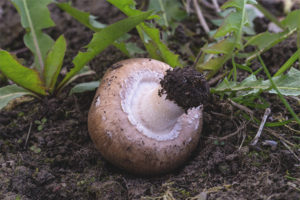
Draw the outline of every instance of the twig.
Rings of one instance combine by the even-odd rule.
[[[206,33],[210,32],[210,30],[206,22],[201,10],[197,0],[193,0],[193,4],[195,8],[195,10],[197,14],[199,21],[201,25],[205,31]]]
[[[293,153],[292,154],[296,159],[297,160],[300,162],[300,159],[296,154],[289,146],[290,145],[287,145],[284,141],[280,140],[283,145],[291,152],[289,153]]]
[[[185,7],[187,14],[190,14],[191,12],[191,8],[190,3],[191,5],[191,0],[187,0],[185,6]]]
[[[252,117],[254,115],[253,111],[248,108],[247,107],[242,105],[235,102],[230,99],[229,98],[230,103],[234,106],[240,109],[241,110],[245,111],[247,113]]]
[[[265,128],[266,131],[272,135],[283,141],[288,144],[294,147],[295,145],[284,138],[271,129],[267,128]],[[258,126],[254,124],[252,125],[257,128],[258,128]]]
[[[211,86],[215,84],[220,80],[225,77],[228,73],[229,72],[225,72],[225,73],[220,74],[209,80],[208,84]]]
[[[192,66],[192,68],[195,68],[196,67],[198,62],[199,62],[200,56],[201,58],[202,52],[200,48],[200,51],[199,51],[195,60]]]
[[[217,0],[212,0],[213,4],[215,8],[216,12],[221,12],[221,9],[220,8]]]
[[[26,138],[24,146],[24,149],[26,149],[27,145],[30,135],[32,126],[32,122],[31,121],[30,125]]]
[[[215,9],[214,5],[213,5],[209,2],[208,2],[205,0],[201,0],[200,3],[201,4],[206,7],[211,9]]]
[[[255,146],[257,143],[259,138],[260,138],[262,131],[267,119],[271,112],[271,109],[269,108],[268,107],[265,111],[263,118],[259,127],[259,129],[256,135],[250,144],[251,145]]]
[[[287,148],[298,161],[300,161],[300,159],[296,154],[290,147],[290,146],[294,147],[296,145],[292,143],[281,136],[271,129],[267,128],[265,128],[266,131],[279,139],[282,144]],[[257,125],[253,124],[254,127],[258,127]]]
[[[236,131],[225,136],[217,138],[219,137],[216,138],[212,137],[210,137],[210,139],[225,140],[231,137],[236,135],[237,134],[242,130],[245,128],[246,124],[244,123],[239,127],[238,127]]]
[[[23,48],[21,48],[11,52],[11,54],[16,54],[14,55],[19,54],[30,50],[26,47]]]

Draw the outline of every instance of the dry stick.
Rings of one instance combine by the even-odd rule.
[[[296,145],[292,143],[284,138],[278,134],[273,130],[268,128],[265,128],[266,131],[272,135],[276,137],[280,140],[281,140],[290,145],[294,147]],[[251,125],[254,126],[256,128],[258,128],[258,126],[254,124]]]
[[[259,127],[259,129],[255,137],[250,144],[250,145],[254,145],[253,146],[257,144],[259,138],[260,138],[262,131],[267,119],[271,112],[271,109],[269,108],[268,107],[265,111],[263,118]]]
[[[247,135],[245,134],[247,133],[243,132],[243,138],[241,143],[238,149],[238,150],[242,150],[241,149],[243,145]]]
[[[217,138],[219,137],[215,138],[213,137],[209,137],[210,139],[225,140],[231,137],[236,135],[237,134],[242,130],[245,128],[246,124],[247,123],[243,123],[240,127],[238,127],[236,131],[228,135],[221,137]]]
[[[220,8],[217,0],[212,0],[213,4],[215,8],[216,12],[221,12],[221,9]]]
[[[201,0],[200,3],[201,4],[206,7],[213,9],[215,9],[215,6],[205,0]]]
[[[247,107],[242,105],[235,102],[230,99],[229,98],[230,103],[234,106],[240,109],[241,110],[245,111],[247,113],[252,117],[254,115],[253,111],[248,108]]]
[[[193,2],[195,9],[196,12],[200,23],[203,28],[207,34],[210,30],[206,22],[201,10],[197,0],[193,0]]]
[[[196,68],[197,64],[198,63],[200,58],[202,54],[201,48],[199,52],[200,53],[198,53],[196,58],[192,66],[192,68]]]
[[[300,159],[296,154],[284,141],[280,140],[283,145],[290,151],[290,154],[291,152],[293,156],[300,162]]]
[[[208,83],[210,86],[214,85],[215,84],[220,80],[224,78],[228,73],[229,72],[225,72],[225,73],[220,74],[216,76],[215,77],[210,79]]]
[[[191,8],[190,3],[191,5],[191,0],[187,0],[185,6],[186,11],[189,15],[191,12]]]
[[[31,131],[32,126],[32,122],[31,121],[30,125],[26,138],[26,140],[24,145],[24,149],[26,149],[29,138]]]

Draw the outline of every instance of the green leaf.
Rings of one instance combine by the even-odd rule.
[[[76,93],[82,93],[88,91],[92,91],[99,87],[100,81],[94,81],[92,82],[81,83],[74,86],[70,91],[69,95]]]
[[[119,9],[128,16],[132,16],[141,14],[143,12],[139,10],[136,10],[135,8],[136,4],[134,0],[107,0],[108,2],[112,4]]]
[[[249,4],[254,4],[258,3],[254,0],[232,0],[228,1],[221,6],[222,9],[225,9],[230,7],[234,7],[238,9],[243,9],[244,5],[244,4],[248,3]]]
[[[161,12],[162,17],[161,18],[156,20],[160,25],[165,27],[169,27],[172,29],[172,33],[178,25],[180,21],[184,19],[187,15],[187,13],[183,8],[183,6],[181,2],[180,1],[168,0],[150,0],[149,3],[148,9],[150,10],[154,10],[158,12]]]
[[[17,84],[29,90],[42,95],[46,95],[46,92],[41,79],[40,80],[39,74],[37,71],[26,67],[22,65],[15,60],[12,55],[6,51],[2,50],[0,50],[0,61],[1,59],[0,66],[0,71],[7,77],[13,81]]]
[[[235,42],[230,39],[225,39],[221,41],[208,47],[205,47],[201,49],[206,53],[213,54],[219,54],[223,53],[224,54],[228,54],[232,52],[234,48]]]
[[[131,57],[136,57],[134,56],[144,54],[147,52],[145,51],[139,47],[138,48],[137,43],[129,42],[128,41],[125,45],[127,50],[128,50],[128,52]]]
[[[238,48],[242,48],[242,38],[243,28],[248,25],[249,25],[247,14],[246,4],[249,3],[253,4],[257,2],[254,1],[244,0],[233,0],[226,2],[222,7],[222,9],[226,9],[230,7],[235,8],[235,10],[228,14],[229,15],[225,18],[224,22],[221,27],[220,26],[214,36],[214,38],[224,37],[225,36],[231,33],[235,34],[235,41],[236,45],[234,45]]]
[[[284,40],[292,34],[294,33],[294,29],[293,31],[286,31],[278,33],[276,33],[264,32],[254,36],[250,37],[244,47],[251,45],[256,46],[258,50],[254,52],[250,55],[248,57],[246,60],[247,62],[255,58],[259,55],[266,51],[275,45]]]
[[[64,37],[62,34],[57,40],[48,54],[46,60],[45,64],[44,79],[45,84],[47,88],[51,92],[53,91],[57,80],[57,78],[61,70],[62,65],[65,54],[66,48],[66,42]]]
[[[300,10],[298,9],[299,10],[295,10],[289,13],[285,19],[281,21],[282,25],[285,27],[286,27],[291,30],[296,28],[297,29],[299,30],[300,28]]]
[[[90,13],[81,11],[76,8],[72,7],[71,2],[67,3],[60,3],[56,2],[56,4],[58,7],[66,12],[79,22],[88,28],[94,31],[94,32],[98,32],[100,31],[108,25],[104,24],[103,24],[97,21],[95,16],[91,15]],[[120,42],[114,42],[113,45],[124,53],[125,55],[130,56],[128,50],[126,47],[125,42]]]
[[[228,59],[228,55],[224,55],[219,57],[213,58],[206,62],[199,65],[197,65],[197,70],[202,71],[207,70],[211,71],[207,76],[207,78],[211,78],[224,64]]]
[[[246,95],[259,92],[260,91],[267,91],[271,93],[277,94],[277,92],[273,89],[271,84],[269,80],[257,80],[255,76],[251,75],[241,82],[240,83],[232,81],[228,81],[227,79],[223,79],[225,80],[215,88],[214,88],[210,91],[213,93],[235,92],[239,92],[239,95]],[[275,84],[282,95],[289,96],[296,96],[300,95],[300,71],[294,68],[291,68],[291,69],[287,74],[278,76],[273,78],[272,79]]]
[[[160,33],[159,29],[151,27],[144,23],[141,23],[141,24],[137,26],[138,33],[144,44],[148,53],[149,53],[150,57],[154,59],[161,60],[169,64],[169,65],[173,67],[177,66],[181,66],[178,55],[177,55],[170,51],[166,45],[160,40]],[[135,4],[134,0],[125,0],[121,1],[117,0],[107,0],[108,2],[112,4],[119,9],[128,16],[133,16],[143,12],[135,9]],[[151,19],[156,18],[158,17],[154,15],[152,15],[147,19]]]
[[[151,15],[152,11],[151,11],[135,16],[129,17],[125,19],[108,26],[99,32],[95,33],[93,36],[92,41],[87,45],[87,49],[88,48],[86,52],[79,52],[73,61],[74,66],[59,85],[58,87],[60,88],[79,71],[91,60],[102,51],[111,44],[117,39],[129,31],[140,23],[146,19]]]
[[[232,32],[233,32],[237,33],[239,30],[241,26],[241,13],[239,12],[231,12],[226,18],[223,23],[221,27],[220,26],[214,36],[214,38],[223,37]]]
[[[71,78],[61,87],[58,88],[57,93],[60,93],[63,88],[64,88],[71,83],[77,79],[81,77],[93,75],[96,73],[95,71],[91,70],[89,66],[85,66]]]
[[[164,62],[168,63],[171,67],[181,66],[180,62],[179,61],[179,55],[177,55],[170,51],[166,45],[160,40],[160,32],[157,28],[153,28],[143,24],[140,25],[142,31],[144,31],[151,39],[150,44],[154,45],[156,50],[157,50],[160,52],[160,56],[161,56]],[[155,57],[154,55],[153,57]]]
[[[67,2],[69,3],[56,3],[56,4],[59,8],[63,10],[69,14],[78,21],[90,29],[96,32],[97,32],[106,27],[106,25],[99,22],[95,20],[96,18],[96,17],[87,12],[85,12],[81,11],[76,8],[72,7],[71,2]]]
[[[14,84],[15,85],[10,85],[0,88],[0,110],[6,106],[10,101],[16,98],[26,95],[33,95],[34,97],[34,94],[29,91]]]
[[[41,74],[44,69],[44,61],[46,57],[47,52],[49,51],[53,44],[53,40],[47,35],[42,32],[42,29],[51,27],[55,25],[50,16],[50,13],[47,7],[48,4],[52,2],[52,0],[11,0],[17,9],[21,17],[21,24],[27,31],[26,35],[24,36],[24,40],[25,44],[33,53],[35,57],[35,66]]]

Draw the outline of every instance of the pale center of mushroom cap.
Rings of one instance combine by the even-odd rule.
[[[121,99],[121,105],[124,112],[128,114],[128,119],[132,125],[134,125],[138,131],[145,135],[149,137],[160,141],[165,140],[170,140],[176,138],[179,134],[181,128],[180,117],[184,114],[184,110],[182,109],[174,103],[168,100],[166,100],[164,94],[161,98],[158,94],[158,90],[161,88],[159,82],[162,77],[163,79],[163,74],[154,71],[148,70],[142,70],[130,75],[127,80],[123,82],[122,88],[120,92]]]
[[[174,126],[177,122],[177,120],[184,112],[184,110],[171,101],[165,99],[166,95],[160,97],[158,94],[159,89],[161,89],[159,85],[158,85],[152,89],[148,90],[140,90],[133,102],[132,108],[134,117],[139,120],[140,120],[143,125],[147,128],[152,130],[157,133],[162,134],[166,133],[171,131]]]

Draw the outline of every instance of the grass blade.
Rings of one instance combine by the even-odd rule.
[[[91,60],[102,51],[111,44],[117,39],[129,31],[140,23],[146,19],[151,15],[152,11],[151,11],[135,16],[129,17],[125,19],[108,26],[99,32],[95,33],[93,36],[92,41],[87,45],[87,49],[88,48],[86,52],[79,52],[73,61],[74,66],[71,70],[65,77],[59,85],[58,88],[61,88],[70,79],[78,72]]]
[[[300,48],[286,61],[274,75],[273,77],[275,77],[281,75],[283,73],[292,66],[292,65],[300,56]]]
[[[287,101],[283,96],[278,89],[276,85],[272,79],[271,75],[264,63],[261,57],[259,55],[258,59],[259,57],[260,63],[261,63],[263,68],[264,68],[264,70],[272,86],[272,87],[277,93],[280,99],[290,113],[294,118],[297,123],[300,124],[300,120],[298,116],[294,111]]]
[[[106,25],[102,24],[95,20],[96,17],[87,12],[85,12],[78,10],[78,9],[71,6],[70,2],[66,3],[56,3],[56,4],[58,7],[66,12],[79,22],[87,27],[92,30],[96,32],[97,32],[106,27]]]

